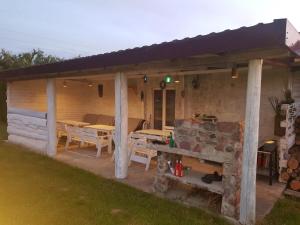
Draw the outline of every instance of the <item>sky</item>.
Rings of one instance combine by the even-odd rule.
[[[300,1],[294,0],[212,0],[206,1],[196,0],[67,0],[0,0],[0,48],[16,53],[28,51],[39,48],[46,53],[66,58],[91,55],[168,41],[207,34],[213,32],[218,32],[228,29],[234,29],[244,26],[250,26],[261,22],[267,23],[279,18],[288,18],[298,31],[300,31]]]

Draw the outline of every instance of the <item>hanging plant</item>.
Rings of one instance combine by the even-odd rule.
[[[281,113],[281,103],[280,105],[279,101],[277,97],[270,97],[268,98],[271,105],[276,115],[280,115]]]

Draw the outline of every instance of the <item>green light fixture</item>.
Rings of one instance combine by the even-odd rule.
[[[171,75],[166,75],[164,78],[164,80],[167,84],[173,82],[173,77],[172,79]]]

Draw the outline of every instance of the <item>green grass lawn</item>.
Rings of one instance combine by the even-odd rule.
[[[178,224],[183,225],[187,225],[200,224],[205,225],[220,224],[229,224],[224,220],[214,215],[195,208],[188,208],[182,205],[144,193],[135,189],[114,181],[101,178],[89,173],[69,166],[43,156],[25,151],[22,151],[22,148],[0,142],[0,225],[92,225],[96,224],[107,225],[117,225],[121,224],[140,225],[149,225],[153,224],[162,225],[167,224],[174,225]]]
[[[300,223],[300,201],[296,199],[292,198],[285,198],[278,201],[270,214],[266,217],[262,223],[259,223],[259,225],[299,225]]]
[[[0,122],[0,140],[6,140],[7,138],[7,124],[5,124],[2,122]]]
[[[149,225],[153,224],[162,225],[166,224],[175,225],[191,225],[195,224],[210,225],[214,224],[223,225],[229,224],[223,219],[213,214],[194,208],[188,208],[180,204],[148,194],[114,181],[98,177],[90,173],[77,169],[43,156],[26,151],[20,147],[0,142],[0,225],[92,225],[96,224],[107,225],[117,225],[121,224],[132,225]],[[279,201],[269,215],[258,225],[295,225],[300,224],[300,200],[286,198]]]

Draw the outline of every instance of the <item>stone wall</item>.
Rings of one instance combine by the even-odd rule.
[[[239,77],[236,79],[232,79],[230,73],[203,74],[198,76],[199,82],[199,86],[196,90],[192,88],[192,80],[197,76],[185,76],[185,118],[187,119],[192,117],[194,113],[197,113],[217,116],[220,121],[237,122],[244,121],[245,116],[247,80],[247,71],[241,71]],[[282,100],[283,98],[283,89],[288,87],[288,79],[291,74],[287,69],[281,68],[269,69],[263,69],[262,76],[260,114],[260,120],[259,137],[260,141],[274,138],[274,120],[275,114],[269,102],[268,97],[275,96]]]
[[[164,192],[168,190],[169,181],[164,175],[168,169],[167,161],[173,150],[175,154],[192,156],[196,158],[218,162],[222,164],[223,168],[223,174],[222,185],[224,190],[222,200],[221,212],[223,215],[237,219],[239,215],[241,178],[243,141],[243,125],[237,122],[218,122],[214,123],[210,122],[202,122],[194,120],[176,120],[174,134],[177,148],[169,151],[160,150],[157,146],[158,153],[158,170],[154,186],[157,192]]]

